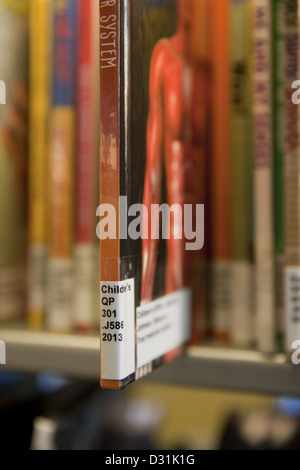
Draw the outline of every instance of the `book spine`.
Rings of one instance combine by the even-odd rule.
[[[285,152],[284,163],[284,193],[285,249],[285,307],[286,333],[285,344],[287,352],[291,351],[293,341],[300,338],[299,294],[300,282],[300,219],[299,193],[300,151],[299,128],[299,108],[292,101],[292,95],[293,91],[292,86],[294,81],[299,79],[299,11],[300,5],[298,0],[285,0],[284,5],[284,50],[285,56],[284,79],[285,99],[284,103],[285,113],[284,152]]]
[[[95,261],[95,195],[95,181],[94,177],[96,165],[95,158],[95,141],[96,137],[94,125],[96,117],[94,79],[95,69],[94,54],[93,13],[93,0],[78,0],[78,53],[77,96],[77,154],[76,159],[77,163],[76,174],[76,217],[74,259],[74,324],[76,330],[86,332],[92,329],[93,325],[94,295]]]
[[[99,127],[100,117],[99,113],[100,109],[100,88],[99,51],[99,5],[97,0],[93,0],[92,5],[92,15],[93,55],[93,77],[94,81],[93,86],[94,95],[95,115],[93,124],[95,140],[94,143],[94,151],[95,157],[94,161],[95,165],[94,172],[94,208],[93,212],[94,234],[93,240],[94,246],[94,264],[95,266],[93,284],[94,295],[93,320],[93,326],[95,331],[99,331],[99,309],[100,301],[99,278],[99,268],[100,250],[96,227],[97,221],[96,215],[98,210],[99,204],[100,187],[99,174],[100,163],[99,154],[99,141],[100,129]]]
[[[31,0],[29,14],[30,28],[30,87],[33,91],[30,96],[29,121],[30,125],[29,134],[29,239],[28,262],[28,322],[30,327],[34,329],[41,329],[43,325],[45,312],[45,291],[47,244],[47,228],[46,224],[47,206],[47,186],[46,182],[47,174],[48,136],[50,96],[50,0]]]
[[[214,336],[218,339],[228,339],[228,335],[230,307],[230,176],[230,153],[230,129],[229,125],[230,117],[230,71],[229,67],[230,47],[230,20],[230,0],[221,1],[213,0],[209,2],[211,31],[212,80],[213,86],[212,98],[211,163],[211,240],[212,262],[212,294],[211,301],[213,329]]]
[[[252,302],[253,288],[252,284],[253,274],[253,268],[250,256],[251,191],[252,158],[253,154],[249,129],[252,121],[251,110],[251,104],[249,98],[250,69],[249,64],[249,36],[252,31],[248,19],[248,0],[233,0],[231,7],[231,100],[232,104],[231,121],[231,199],[232,212],[231,223],[231,231],[232,235],[231,244],[232,263],[231,270],[231,290],[230,337],[233,344],[249,347],[253,340],[253,321]]]
[[[272,68],[271,57],[271,0],[253,0],[253,8],[252,12],[253,26],[253,101],[254,123],[254,221],[255,228],[254,239],[255,273],[255,338],[258,350],[270,353],[274,351],[275,347],[274,339],[275,335],[274,294],[274,244],[273,235],[274,231],[273,218],[273,178],[272,113],[271,106],[272,102],[271,75]]]
[[[106,341],[104,326],[108,314],[117,315],[117,309],[111,309],[114,313],[108,312],[103,297],[111,286],[107,284],[115,281],[116,285],[120,280],[120,274],[119,261],[120,251],[118,231],[119,227],[119,153],[120,91],[121,56],[122,52],[120,48],[121,34],[121,3],[125,3],[118,0],[111,2],[106,2],[99,0],[100,14],[100,60],[99,64],[100,74],[100,205],[97,214],[101,218],[97,228],[97,233],[100,240],[100,364],[100,385],[104,388],[121,388],[123,378],[120,369],[120,343],[116,341]],[[116,219],[115,237],[106,238],[104,233],[102,208],[108,207],[112,208]],[[109,360],[110,355],[117,363],[112,364]],[[121,307],[116,297],[117,307]]]
[[[120,276],[119,267],[119,261],[120,251],[118,235],[119,207],[119,150],[120,90],[119,80],[120,72],[120,0],[115,1],[111,6],[99,0],[100,9],[100,127],[100,206],[110,204],[115,208],[117,222],[116,233],[116,237],[106,238],[101,234],[102,225],[98,224],[98,236],[100,239],[100,279],[104,281],[118,281]],[[107,23],[111,20],[111,26],[112,30],[107,32]]]
[[[283,352],[284,321],[284,22],[283,7],[284,5],[282,0],[275,0],[272,5],[273,21],[273,126],[274,166],[274,205],[275,209],[274,213],[275,253],[275,298],[276,320],[277,348],[279,352]]]
[[[72,321],[72,266],[73,220],[74,202],[73,197],[74,153],[75,121],[75,88],[76,66],[76,28],[77,22],[76,1],[70,0],[55,0],[53,4],[54,24],[53,69],[54,69],[51,112],[49,171],[49,255],[47,273],[47,326],[51,331],[66,332],[71,329]]]
[[[201,159],[201,172],[198,176],[199,185],[202,187],[202,193],[197,203],[203,203],[205,208],[205,218],[208,214],[207,205],[209,197],[208,170],[208,158],[209,141],[208,136],[209,122],[209,106],[211,105],[210,98],[208,91],[210,86],[210,62],[211,60],[209,46],[209,25],[208,20],[210,0],[200,0],[201,8],[201,21],[197,25],[197,42],[202,62],[202,72],[204,79],[204,89],[202,98],[194,106],[201,106],[205,117],[201,131],[205,137],[202,150],[199,159]],[[190,284],[192,295],[192,331],[190,344],[198,344],[203,341],[208,331],[208,259],[209,249],[205,242],[203,247],[194,258],[194,262],[189,269],[190,271]],[[208,219],[206,219],[207,226],[205,236],[206,241],[209,227]]]

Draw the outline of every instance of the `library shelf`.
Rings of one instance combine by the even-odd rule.
[[[234,390],[275,395],[287,395],[300,396],[300,366],[288,363],[284,354],[268,355],[259,352],[208,346],[193,346],[188,348],[183,356],[168,364],[158,369],[142,380],[176,385],[219,389]],[[6,366],[0,366],[0,372],[6,370],[24,373],[36,373],[44,371],[55,371],[75,378],[99,380],[99,353],[100,345],[99,338],[95,335],[64,335],[42,332],[34,332],[21,328],[12,328],[8,329],[0,329],[0,339],[6,343]]]

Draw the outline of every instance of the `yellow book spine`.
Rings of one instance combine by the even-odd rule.
[[[51,49],[50,40],[51,36],[50,31],[50,0],[31,0],[29,13],[30,21],[30,116],[29,157],[29,242],[28,265],[28,324],[34,329],[42,328],[45,312],[45,282],[47,239],[47,228],[46,224],[47,216],[47,171],[48,139],[50,99],[50,53]]]

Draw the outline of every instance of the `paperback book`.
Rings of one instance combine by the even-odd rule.
[[[178,356],[184,344],[190,340],[192,330],[201,336],[201,317],[204,304],[197,294],[201,284],[196,282],[203,264],[201,249],[204,243],[204,190],[202,185],[205,154],[208,71],[202,37],[203,1],[144,0],[138,1],[122,0],[108,1],[100,0],[100,204],[98,214],[100,218],[97,230],[100,241],[100,282],[101,387],[122,388],[128,383],[145,375],[158,366]]]

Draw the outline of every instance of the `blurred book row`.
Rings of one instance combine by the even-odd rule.
[[[284,335],[287,349],[291,349],[292,341],[300,338],[299,288],[300,284],[300,217],[299,194],[300,148],[298,131],[300,114],[295,101],[295,80],[300,79],[299,40],[299,0],[198,0],[202,7],[201,51],[207,89],[202,103],[204,120],[200,126],[202,153],[198,183],[201,188],[201,201],[205,206],[205,245],[199,256],[199,268],[206,274],[190,279],[199,312],[194,324],[194,341],[210,337],[244,347],[254,347],[265,352],[283,350]],[[99,125],[98,0],[0,0],[0,78],[5,84],[6,104],[0,104],[0,323],[26,316],[31,328],[63,332],[92,330],[98,323],[97,297],[99,274],[98,241],[96,235],[96,210],[98,203],[98,140]],[[143,181],[145,172],[134,176]],[[102,94],[101,107],[108,106]],[[186,7],[193,4],[193,0],[187,0]],[[163,0],[152,5],[165,5]],[[147,292],[146,281],[142,291]]]
[[[24,0],[10,1],[0,0],[1,43],[0,64],[0,76],[5,85],[6,101],[0,108],[0,185],[1,189],[0,206],[1,233],[0,238],[0,323],[26,316],[30,327],[37,329],[44,327],[52,331],[67,332],[73,329],[88,331],[97,325],[98,253],[96,235],[96,211],[98,196],[98,87],[98,2],[90,0],[78,1]]]

